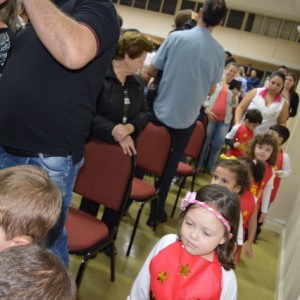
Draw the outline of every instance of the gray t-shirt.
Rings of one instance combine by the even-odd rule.
[[[193,29],[175,32],[170,34],[159,49],[152,62],[157,69],[163,70],[163,75],[159,86],[157,98],[154,103],[154,111],[158,119],[166,125],[176,129],[182,129],[190,127],[196,120],[200,112],[200,108],[207,96],[211,86],[221,81],[222,75],[224,68],[224,49],[212,36],[210,31],[206,28],[198,26]]]

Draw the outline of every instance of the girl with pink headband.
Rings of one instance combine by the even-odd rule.
[[[236,238],[240,214],[239,197],[224,187],[215,185],[203,186],[197,193],[187,193],[181,204],[182,213],[179,218],[178,227],[178,234],[168,234],[161,238],[149,254],[133,285],[130,295],[126,300],[139,300],[154,299],[159,300],[210,299],[233,300],[237,299],[237,287],[236,278],[233,270],[234,266],[233,259],[234,245]]]

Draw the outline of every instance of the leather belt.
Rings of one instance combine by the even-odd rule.
[[[2,144],[2,147],[6,153],[10,154],[11,155],[22,157],[39,157],[39,153],[37,152],[30,151],[21,149],[13,148],[14,147],[4,146]],[[42,155],[45,157],[50,157],[50,155],[44,154]]]

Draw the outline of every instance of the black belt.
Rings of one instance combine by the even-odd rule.
[[[2,147],[6,153],[10,154],[11,155],[22,157],[39,157],[39,153],[37,152],[30,151],[21,149],[13,148],[14,147],[4,146],[2,144]],[[44,157],[49,157],[52,155],[43,154]]]

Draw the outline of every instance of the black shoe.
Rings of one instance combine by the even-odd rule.
[[[108,247],[105,247],[103,251],[105,255],[108,255],[106,256],[111,257],[112,253],[111,246],[106,246]],[[113,251],[113,255],[116,256],[117,254],[117,249],[114,245]]]
[[[161,223],[165,223],[167,220],[167,215],[165,211],[163,213],[157,216],[157,219],[155,223],[155,219],[154,217],[150,215],[146,223],[146,225],[150,227],[154,227]]]

